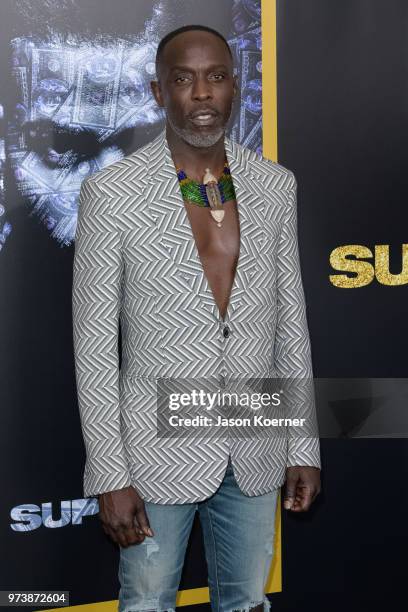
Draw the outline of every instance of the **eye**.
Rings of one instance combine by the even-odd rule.
[[[27,122],[23,127],[23,132],[27,149],[36,153],[49,168],[66,167],[97,156],[100,151],[101,147],[94,133],[84,129],[77,129],[65,128],[54,124],[47,120],[40,120],[36,122]]]
[[[216,73],[212,75],[217,81],[222,80],[225,78],[225,74],[221,73]]]
[[[176,77],[175,82],[185,82],[183,81],[188,80],[188,77],[184,76],[178,76],[180,77]]]

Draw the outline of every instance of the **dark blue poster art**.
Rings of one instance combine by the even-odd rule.
[[[168,31],[189,22],[207,23],[207,15],[212,14],[212,24],[224,32],[233,51],[236,70],[239,76],[241,98],[229,126],[229,135],[246,146],[261,151],[262,141],[262,122],[260,0],[244,0],[220,2],[207,2],[205,11],[198,3],[167,0],[137,3],[119,2],[122,18],[109,29],[111,19],[116,17],[106,10],[106,23],[99,23],[100,15],[93,20],[93,11],[110,8],[103,2],[78,2],[19,2],[20,16],[28,31],[9,40],[9,64],[7,70],[10,90],[4,117],[5,139],[1,150],[3,175],[7,166],[12,175],[1,178],[2,197],[0,246],[4,247],[9,235],[19,230],[7,220],[7,180],[12,182],[28,214],[34,216],[46,227],[50,237],[59,246],[71,246],[75,235],[79,188],[84,178],[126,155],[153,138],[163,124],[165,112],[156,105],[150,89],[150,80],[155,78],[155,52],[160,38]],[[74,29],[82,13],[90,20],[79,31]],[[142,4],[145,19],[141,22],[137,14]],[[125,12],[130,13],[130,23],[126,23]]]

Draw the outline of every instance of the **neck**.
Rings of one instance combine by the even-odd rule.
[[[223,170],[226,157],[224,141],[223,137],[218,140],[215,144],[209,147],[196,147],[189,144],[176,134],[168,123],[166,125],[166,137],[169,149],[175,166],[183,168],[187,175],[196,181],[201,182],[206,168],[210,168],[212,173],[216,176],[220,176]]]

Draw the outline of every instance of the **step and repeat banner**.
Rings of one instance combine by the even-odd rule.
[[[157,43],[168,31],[191,22],[214,26],[230,41],[241,91],[228,128],[228,136],[294,171],[298,185],[298,233],[322,439],[322,492],[309,512],[299,516],[278,512],[274,560],[267,585],[274,610],[342,610],[381,609],[402,591],[408,533],[404,523],[408,499],[404,478],[408,459],[404,413],[408,404],[407,363],[408,233],[406,151],[408,112],[408,7],[405,1],[325,0],[115,0],[2,0],[0,7],[0,395],[1,535],[0,590],[61,590],[70,592],[70,605],[79,610],[116,611],[118,550],[100,528],[97,499],[83,499],[82,480],[85,459],[76,394],[71,313],[72,266],[80,184],[86,177],[150,141],[161,131],[165,119],[150,93]],[[177,604],[187,610],[209,604],[205,560],[198,518],[189,542]]]

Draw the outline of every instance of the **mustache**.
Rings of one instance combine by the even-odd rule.
[[[186,116],[190,119],[200,114],[206,114],[210,113],[216,115],[214,116],[218,116],[222,114],[221,113],[215,109],[211,107],[206,107],[202,109],[196,109]]]

